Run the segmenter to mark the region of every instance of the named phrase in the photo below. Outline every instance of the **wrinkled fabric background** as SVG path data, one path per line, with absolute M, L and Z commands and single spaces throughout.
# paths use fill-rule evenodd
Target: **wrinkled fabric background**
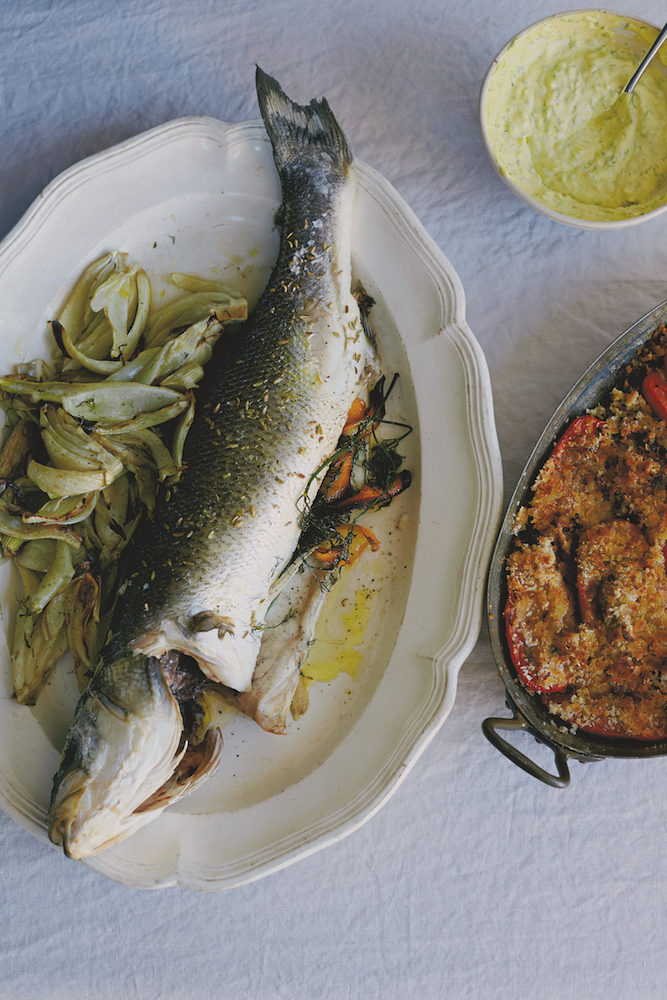
M 318 1000 L 436 998 L 514 1000 L 664 1000 L 667 987 L 667 835 L 667 761 L 610 761 L 573 767 L 572 785 L 564 792 L 545 787 L 512 765 L 485 741 L 479 726 L 486 715 L 506 714 L 503 692 L 484 632 L 462 672 L 453 712 L 395 796 L 370 822 L 343 841 L 255 884 L 211 895 L 176 888 L 153 893 L 116 886 L 43 845 L 4 815 L 0 815 L 0 998 L 188 1000 Z M 486 158 L 478 130 L 477 101 L 482 79 L 495 53 L 517 30 L 562 8 L 539 0 L 327 0 L 5 0 L 0 5 L 0 237 L 6 234 L 48 182 L 71 164 L 152 126 L 183 115 L 202 114 L 233 122 L 255 117 L 254 63 L 262 65 L 299 101 L 326 94 L 355 151 L 398 189 L 456 268 L 466 292 L 468 321 L 488 358 L 508 496 L 547 419 L 570 386 L 606 344 L 667 296 L 667 216 L 628 230 L 599 234 L 558 226 L 524 206 L 498 179 Z M 625 11 L 662 24 L 666 8 L 655 0 L 627 0 Z

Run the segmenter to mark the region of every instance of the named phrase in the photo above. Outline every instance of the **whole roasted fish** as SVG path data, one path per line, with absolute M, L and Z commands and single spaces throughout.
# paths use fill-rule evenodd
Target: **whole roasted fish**
M 123 838 L 213 770 L 221 743 L 211 731 L 198 754 L 189 746 L 191 709 L 206 678 L 239 692 L 250 690 L 273 585 L 292 555 L 298 541 L 300 504 L 314 495 L 353 400 L 367 381 L 374 361 L 351 289 L 350 238 L 354 173 L 348 144 L 325 99 L 301 108 L 288 99 L 276 82 L 257 68 L 257 94 L 282 185 L 282 233 L 278 260 L 248 327 L 215 355 L 198 392 L 196 417 L 186 443 L 183 480 L 159 496 L 155 517 L 142 531 L 96 674 L 79 701 L 54 783 L 48 833 L 72 858 L 92 855 Z M 183 681 L 183 665 L 195 660 L 190 682 Z

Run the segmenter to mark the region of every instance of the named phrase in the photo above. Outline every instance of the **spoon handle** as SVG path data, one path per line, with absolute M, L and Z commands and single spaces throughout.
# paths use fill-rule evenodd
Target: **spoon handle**
M 649 64 L 667 36 L 667 24 L 666 24 L 647 53 L 634 74 L 624 89 L 623 93 L 632 93 L 637 83 L 648 65 Z

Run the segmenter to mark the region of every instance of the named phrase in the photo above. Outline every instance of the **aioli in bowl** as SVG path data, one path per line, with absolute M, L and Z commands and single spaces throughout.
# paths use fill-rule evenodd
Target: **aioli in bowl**
M 530 197 L 551 211 L 582 220 L 611 223 L 639 217 L 667 205 L 667 68 L 664 53 L 658 52 L 631 95 L 619 96 L 658 33 L 656 28 L 633 18 L 603 10 L 581 10 L 558 15 L 537 23 L 513 40 L 500 55 L 488 77 L 482 104 L 488 142 L 499 173 Z

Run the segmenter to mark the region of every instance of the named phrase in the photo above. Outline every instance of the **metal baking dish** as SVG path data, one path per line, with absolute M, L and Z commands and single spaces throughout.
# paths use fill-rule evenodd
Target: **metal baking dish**
M 530 499 L 532 486 L 553 445 L 572 419 L 599 403 L 616 382 L 620 369 L 630 361 L 660 323 L 667 323 L 667 300 L 647 314 L 610 345 L 583 375 L 566 396 L 545 428 L 524 469 L 504 517 L 491 561 L 487 590 L 487 609 L 492 648 L 500 675 L 505 687 L 507 704 L 513 714 L 513 718 L 486 718 L 482 725 L 483 732 L 494 746 L 517 765 L 533 776 L 555 787 L 566 787 L 570 780 L 568 760 L 595 761 L 613 757 L 640 758 L 667 755 L 667 739 L 652 742 L 573 733 L 566 724 L 550 714 L 537 695 L 530 692 L 521 684 L 512 663 L 505 635 L 503 614 L 507 598 L 507 587 L 504 567 L 513 539 L 512 528 L 518 509 Z M 553 751 L 557 774 L 547 771 L 506 740 L 501 732 L 524 730 Z

